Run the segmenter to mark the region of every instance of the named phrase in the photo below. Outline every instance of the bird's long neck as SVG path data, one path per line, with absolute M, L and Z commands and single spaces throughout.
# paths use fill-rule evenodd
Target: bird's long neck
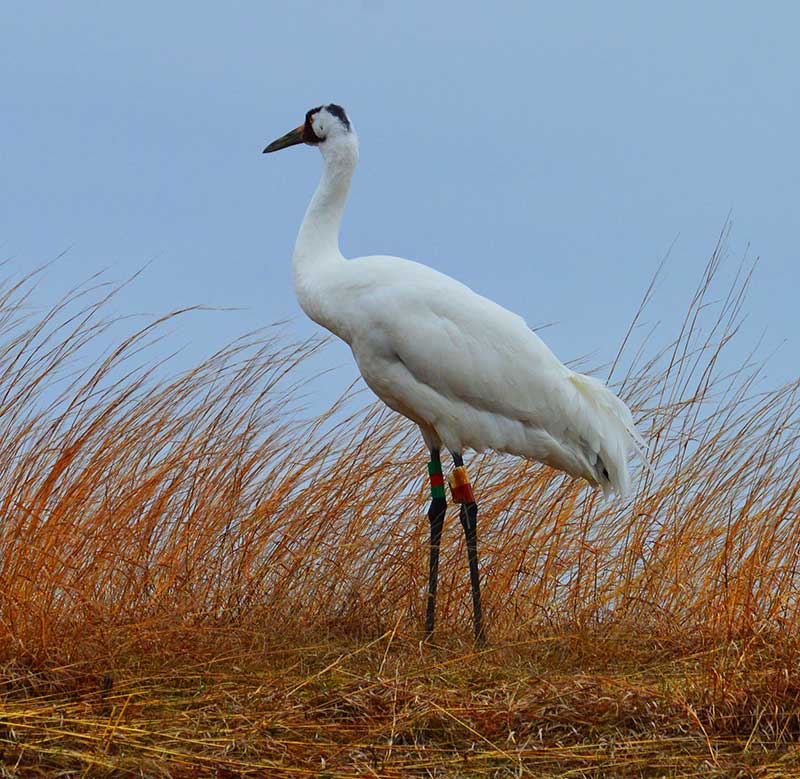
M 313 282 L 314 277 L 326 266 L 343 260 L 338 243 L 340 225 L 357 159 L 357 144 L 343 142 L 323 150 L 324 168 L 321 180 L 311 200 L 299 231 L 294 250 L 293 263 L 296 290 L 302 306 L 304 302 L 301 296 L 303 289 Z

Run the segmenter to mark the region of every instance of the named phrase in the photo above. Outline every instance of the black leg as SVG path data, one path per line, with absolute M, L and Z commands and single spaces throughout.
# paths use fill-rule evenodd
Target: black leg
M 465 535 L 469 566 L 472 597 L 473 602 L 474 630 L 476 643 L 481 646 L 485 644 L 485 636 L 483 627 L 477 545 L 477 521 L 478 507 L 474 499 L 468 480 L 460 492 L 462 499 L 460 509 L 460 519 Z M 457 469 L 463 469 L 463 460 L 460 454 L 453 453 L 454 462 Z M 463 471 L 465 478 L 467 473 Z
M 434 628 L 436 595 L 438 582 L 438 569 L 440 545 L 447 504 L 444 494 L 443 478 L 441 474 L 440 454 L 438 449 L 432 449 L 429 470 L 432 498 L 428 513 L 428 517 L 430 524 L 430 547 L 428 591 L 426 611 L 425 632 L 426 638 L 432 634 Z
M 486 643 L 483 628 L 477 546 L 477 519 L 478 507 L 475 501 L 466 504 L 462 504 L 460 508 L 460 518 L 465 535 L 469 565 L 474 617 L 474 629 L 476 642 L 480 645 Z
M 425 626 L 426 638 L 431 635 L 434 628 L 436 596 L 437 592 L 439 553 L 441 539 L 447 504 L 445 498 L 433 498 L 429 507 L 428 516 L 430 523 L 430 549 L 428 595 Z

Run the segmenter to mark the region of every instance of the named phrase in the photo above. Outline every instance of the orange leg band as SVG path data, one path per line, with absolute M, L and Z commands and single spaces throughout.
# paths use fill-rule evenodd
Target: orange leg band
M 474 497 L 465 466 L 459 466 L 454 469 L 449 478 L 449 482 L 452 495 L 453 501 L 457 503 L 466 504 L 474 502 Z

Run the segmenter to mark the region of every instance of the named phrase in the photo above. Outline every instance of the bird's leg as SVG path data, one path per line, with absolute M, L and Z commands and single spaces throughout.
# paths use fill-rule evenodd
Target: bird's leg
M 431 459 L 428 466 L 431 494 L 431 501 L 428 512 L 428 517 L 430 524 L 430 548 L 428 594 L 426 611 L 425 632 L 426 638 L 432 634 L 434 628 L 435 606 L 438 578 L 438 569 L 440 545 L 447 504 L 445 494 L 439 449 L 432 448 L 430 452 Z
M 450 478 L 450 483 L 453 500 L 460 504 L 460 519 L 465 535 L 469 566 L 473 605 L 475 641 L 480 645 L 485 644 L 482 616 L 478 562 L 477 541 L 477 519 L 478 509 L 461 454 L 452 452 L 455 468 Z

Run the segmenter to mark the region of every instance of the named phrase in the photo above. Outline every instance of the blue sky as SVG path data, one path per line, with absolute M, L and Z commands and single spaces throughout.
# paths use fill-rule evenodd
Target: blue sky
M 299 337 L 316 329 L 304 320 L 291 291 L 290 256 L 297 228 L 320 172 L 319 153 L 302 147 L 263 157 L 263 145 L 299 123 L 308 107 L 335 100 L 346 107 L 360 135 L 362 153 L 340 241 L 345 255 L 388 253 L 425 261 L 523 315 L 533 325 L 556 322 L 542 334 L 564 361 L 591 353 L 596 363 L 612 358 L 658 261 L 673 247 L 648 320 L 675 328 L 729 211 L 733 220 L 728 263 L 731 273 L 744 255 L 762 258 L 749 299 L 741 356 L 765 329 L 765 351 L 783 343 L 766 372 L 770 385 L 797 375 L 800 308 L 797 304 L 800 92 L 800 7 L 792 3 L 506 3 L 502 4 L 341 2 L 107 3 L 6 2 L 0 11 L 2 185 L 0 189 L 0 254 L 21 271 L 68 251 L 48 272 L 36 299 L 46 302 L 103 267 L 120 279 L 151 263 L 115 304 L 120 311 L 158 313 L 195 302 L 237 310 L 193 315 L 179 325 L 173 339 L 188 346 L 177 360 L 192 361 L 246 331 L 290 316 Z M 345 366 L 329 380 L 341 388 L 355 372 L 341 346 L 324 359 Z

